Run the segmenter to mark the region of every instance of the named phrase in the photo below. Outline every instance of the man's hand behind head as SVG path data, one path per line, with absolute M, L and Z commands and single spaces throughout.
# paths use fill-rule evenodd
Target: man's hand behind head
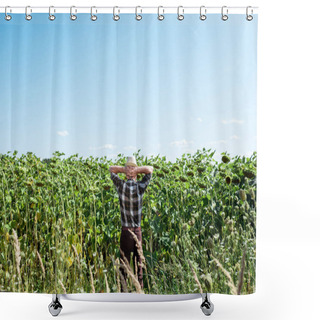
M 137 176 L 137 167 L 131 166 L 125 166 L 125 172 L 127 179 L 131 179 L 136 180 Z

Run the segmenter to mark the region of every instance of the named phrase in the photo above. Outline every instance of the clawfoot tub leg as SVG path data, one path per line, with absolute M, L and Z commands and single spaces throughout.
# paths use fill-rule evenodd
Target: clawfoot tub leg
M 210 300 L 210 294 L 208 293 L 201 293 L 202 299 L 202 305 L 201 303 L 200 307 L 202 311 L 206 316 L 210 316 L 212 313 L 214 309 L 214 305 L 213 304 Z
M 63 308 L 59 300 L 60 298 L 60 294 L 53 294 L 52 297 L 52 301 L 49 305 L 48 307 L 50 312 L 52 316 L 58 316 Z

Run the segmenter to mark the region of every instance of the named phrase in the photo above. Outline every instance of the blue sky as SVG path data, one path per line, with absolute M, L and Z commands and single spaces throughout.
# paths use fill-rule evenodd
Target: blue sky
M 186 15 L 184 21 L 178 21 L 175 15 L 166 15 L 165 20 L 160 22 L 155 15 L 147 14 L 138 23 L 132 14 L 123 14 L 118 22 L 113 21 L 111 14 L 99 15 L 97 22 L 92 22 L 86 14 L 78 14 L 77 21 L 71 21 L 68 14 L 57 14 L 56 21 L 49 21 L 47 14 L 34 14 L 31 21 L 26 21 L 23 14 L 15 14 L 10 22 L 5 21 L 1 13 L 0 18 L 0 93 L 0 154 L 18 149 L 18 156 L 29 151 L 42 158 L 50 157 L 55 150 L 63 152 L 68 156 L 77 153 L 81 156 L 113 157 L 120 153 L 130 155 L 139 149 L 143 155 L 162 155 L 173 161 L 184 153 L 193 152 L 204 147 L 216 150 L 216 154 L 226 151 L 232 155 L 251 155 L 256 149 L 256 113 L 257 15 L 250 23 L 241 15 L 229 15 L 229 19 L 224 22 L 219 14 L 209 15 L 206 21 L 200 21 L 198 14 Z

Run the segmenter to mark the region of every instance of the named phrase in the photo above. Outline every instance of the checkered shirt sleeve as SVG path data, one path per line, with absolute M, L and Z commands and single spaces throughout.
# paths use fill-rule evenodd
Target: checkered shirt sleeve
M 139 181 L 139 188 L 141 193 L 143 194 L 145 191 L 147 187 L 150 182 L 152 175 L 150 172 L 149 174 L 145 174 L 145 175 L 141 181 Z
M 111 178 L 113 182 L 117 189 L 122 186 L 124 181 L 116 174 L 112 172 L 111 173 Z

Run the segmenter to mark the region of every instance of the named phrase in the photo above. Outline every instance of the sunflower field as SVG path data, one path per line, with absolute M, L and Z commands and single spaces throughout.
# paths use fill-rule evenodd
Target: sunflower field
M 110 178 L 109 167 L 113 165 L 125 165 L 126 158 L 122 153 L 114 160 L 93 157 L 83 158 L 77 154 L 62 158 L 65 154 L 57 151 L 48 159 L 41 159 L 30 152 L 17 157 L 17 151 L 0 154 L 0 291 L 7 292 L 68 293 L 107 292 L 120 292 L 119 257 L 121 225 L 118 194 Z M 140 154 L 140 150 L 134 154 L 139 166 L 148 165 L 154 168 L 151 181 L 144 195 L 141 226 L 143 240 L 142 245 L 144 266 L 144 290 L 137 287 L 134 277 L 128 277 L 128 291 L 149 294 L 179 294 L 204 292 L 234 294 L 249 294 L 255 292 L 256 236 L 256 151 L 250 157 L 238 156 L 231 158 L 227 152 L 221 154 L 218 161 L 214 159 L 215 151 L 203 148 L 192 154 L 184 154 L 173 163 L 160 155 L 147 157 Z M 118 175 L 125 180 L 124 174 Z M 137 179 L 143 179 L 141 174 Z

